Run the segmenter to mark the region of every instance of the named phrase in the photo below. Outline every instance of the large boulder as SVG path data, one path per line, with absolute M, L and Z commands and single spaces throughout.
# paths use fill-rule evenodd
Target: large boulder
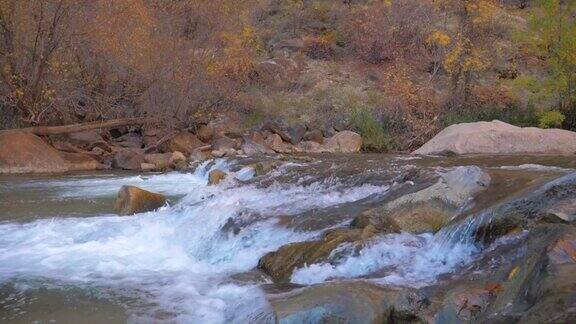
M 574 227 L 555 224 L 539 225 L 524 237 L 518 238 L 511 246 L 499 245 L 471 264 L 457 280 L 438 282 L 437 287 L 428 290 L 435 293 L 430 299 L 432 303 L 431 308 L 435 313 L 433 322 L 440 323 L 574 323 L 576 319 L 576 242 L 576 234 Z
M 68 162 L 60 155 L 58 151 L 46 143 L 39 137 L 33 134 L 14 131 L 4 131 L 0 133 L 0 173 L 55 173 L 66 172 L 69 168 Z
M 198 139 L 195 135 L 188 132 L 179 132 L 164 143 L 159 147 L 161 152 L 171 152 L 178 151 L 183 153 L 186 155 L 190 155 L 195 149 L 207 145 Z
M 474 196 L 487 189 L 491 180 L 490 176 L 477 166 L 463 166 L 442 171 L 436 183 L 421 190 L 404 195 L 379 207 L 365 211 L 353 221 L 351 225 L 356 228 L 362 228 L 370 224 L 380 230 L 386 230 L 390 232 L 403 231 L 415 233 L 430 232 L 436 232 L 449 223 L 456 214 L 469 203 Z
M 333 136 L 329 138 L 325 141 L 323 146 L 325 151 L 331 153 L 355 153 L 360 151 L 362 147 L 362 137 L 358 134 L 354 132 L 350 131 L 342 131 L 337 133 Z
M 129 215 L 151 211 L 158 209 L 166 204 L 167 200 L 163 195 L 147 191 L 143 189 L 133 186 L 123 186 L 120 190 L 117 198 L 114 204 L 114 209 L 117 214 L 122 215 Z
M 412 154 L 445 154 L 449 153 L 457 154 L 576 154 L 576 132 L 558 129 L 521 128 L 496 120 L 491 122 L 482 122 L 455 124 L 446 128 Z
M 426 299 L 420 294 L 410 290 L 403 291 L 387 288 L 361 281 L 354 282 L 337 282 L 313 286 L 290 293 L 269 297 L 276 323 L 288 324 L 305 323 L 421 323 L 424 321 L 418 315 L 426 305 Z

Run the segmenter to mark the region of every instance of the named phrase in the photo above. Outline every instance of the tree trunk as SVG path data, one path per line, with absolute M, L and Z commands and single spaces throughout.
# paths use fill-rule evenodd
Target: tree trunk
M 17 129 L 4 130 L 4 132 L 8 132 L 13 131 L 31 133 L 42 136 L 49 135 L 55 135 L 79 132 L 95 129 L 120 127 L 138 125 L 157 122 L 157 118 L 143 117 L 139 117 L 137 118 L 130 118 L 110 120 L 67 125 L 61 126 L 44 126 L 32 127 Z

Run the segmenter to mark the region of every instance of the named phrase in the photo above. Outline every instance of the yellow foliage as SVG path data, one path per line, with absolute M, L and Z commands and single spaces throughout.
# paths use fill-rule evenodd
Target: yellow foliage
M 433 33 L 429 35 L 426 41 L 429 45 L 433 45 L 446 46 L 450 44 L 451 42 L 451 38 L 445 32 L 441 31 L 434 31 Z
M 458 65 L 463 52 L 463 46 L 461 42 L 458 42 L 446 56 L 445 60 L 444 61 L 444 67 L 446 71 L 450 74 L 454 73 Z

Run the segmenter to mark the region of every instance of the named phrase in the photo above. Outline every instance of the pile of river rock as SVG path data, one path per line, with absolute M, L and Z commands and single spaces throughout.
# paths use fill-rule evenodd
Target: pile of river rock
M 35 172 L 54 173 L 70 171 L 87 171 L 105 169 L 117 169 L 139 171 L 154 171 L 187 170 L 192 162 L 215 158 L 243 155 L 268 154 L 327 153 L 350 153 L 359 152 L 362 146 L 362 137 L 354 132 L 342 129 L 338 131 L 332 127 L 319 129 L 301 124 L 289 126 L 280 121 L 270 121 L 255 129 L 242 130 L 229 122 L 215 121 L 200 125 L 193 129 L 174 131 L 161 130 L 154 127 L 129 127 L 107 130 L 92 130 L 42 138 L 30 133 L 14 131 L 0 132 L 0 173 L 22 173 Z

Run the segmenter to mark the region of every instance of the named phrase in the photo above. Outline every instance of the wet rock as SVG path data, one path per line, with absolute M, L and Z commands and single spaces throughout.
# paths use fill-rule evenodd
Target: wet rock
M 477 194 L 487 189 L 491 180 L 489 175 L 476 166 L 458 167 L 441 173 L 437 182 L 426 188 L 400 197 L 380 207 L 367 211 L 363 215 L 362 222 L 367 222 L 374 225 L 383 224 L 382 226 L 414 233 L 431 232 L 436 232 L 446 225 L 456 214 L 463 207 Z
M 362 146 L 362 139 L 360 135 L 354 132 L 350 131 L 341 131 L 326 140 L 324 144 L 325 151 L 331 153 L 356 153 L 360 151 Z
M 484 212 L 483 217 L 477 220 L 478 223 L 473 235 L 476 241 L 484 244 L 488 244 L 503 236 L 517 231 L 526 230 L 530 230 L 541 224 L 559 224 L 568 223 L 573 211 L 574 206 L 572 204 L 576 195 L 576 173 L 572 173 L 535 188 L 529 188 L 527 193 L 518 198 L 505 201 Z
M 227 177 L 227 174 L 223 171 L 216 169 L 211 171 L 210 171 L 208 179 L 208 185 L 217 185 L 223 180 Z
M 90 171 L 101 170 L 106 169 L 104 165 L 90 155 L 85 153 L 78 153 L 60 152 L 61 157 L 68 162 L 70 172 L 71 171 Z
M 281 165 L 281 163 L 277 161 L 262 161 L 250 165 L 248 166 L 253 168 L 256 176 L 260 176 L 264 175 L 277 168 Z
M 576 197 L 571 197 L 573 198 L 568 198 L 562 201 L 560 201 L 551 206 L 546 208 L 545 212 L 551 215 L 553 215 L 567 222 L 572 222 L 576 221 Z
M 117 198 L 114 204 L 114 209 L 117 214 L 122 215 L 129 215 L 151 211 L 158 209 L 166 204 L 167 200 L 163 195 L 147 191 L 143 189 L 133 186 L 123 186 L 120 190 Z
M 258 268 L 267 274 L 277 282 L 284 282 L 289 280 L 294 270 L 302 267 L 307 264 L 311 264 L 324 261 L 330 256 L 331 252 L 341 244 L 347 242 L 354 242 L 360 244 L 374 236 L 377 232 L 373 226 L 368 226 L 362 229 L 338 229 L 330 231 L 323 236 L 321 240 L 292 243 L 283 246 L 275 252 L 271 252 L 263 256 L 259 261 Z
M 205 146 L 205 144 L 201 141 L 194 135 L 190 133 L 186 132 L 180 132 L 171 138 L 161 145 L 160 144 L 159 150 L 164 153 L 172 152 L 177 151 L 181 152 L 187 155 L 190 155 L 194 149 Z
M 397 290 L 380 287 L 366 282 L 359 281 L 355 282 L 337 282 L 318 285 L 298 290 L 292 293 L 287 293 L 271 298 L 270 302 L 272 306 L 276 323 L 411 323 L 424 322 L 418 316 L 421 304 L 417 301 L 422 301 L 420 297 L 414 294 L 410 296 Z
M 401 230 L 400 226 L 390 217 L 386 217 L 376 213 L 374 209 L 367 211 L 358 216 L 354 218 L 350 225 L 351 228 L 363 229 L 369 226 L 373 226 L 379 233 L 399 233 Z
M 576 318 L 576 271 L 576 229 L 571 226 L 554 224 L 552 225 L 539 225 L 525 237 L 514 243 L 512 247 L 501 245 L 471 266 L 468 273 L 460 276 L 458 280 L 446 281 L 436 284 L 439 288 L 431 288 L 428 293 L 437 305 L 431 307 L 436 309 L 434 319 L 436 323 L 453 322 L 501 323 L 511 322 L 516 323 L 572 323 Z
M 576 154 L 576 132 L 558 129 L 541 129 L 532 127 L 522 128 L 496 120 L 491 122 L 482 122 L 455 124 L 446 128 L 412 154 L 439 154 L 445 152 L 452 152 L 456 154 L 516 154 L 520 153 L 541 154 Z
M 126 170 L 140 170 L 141 164 L 145 163 L 144 156 L 140 151 L 128 149 L 122 149 L 114 154 L 112 162 L 112 167 L 114 168 Z
M 324 138 L 323 134 L 321 130 L 315 129 L 316 130 L 311 130 L 307 132 L 306 133 L 304 136 L 304 140 L 309 141 L 315 142 L 321 144 L 323 144 L 324 140 Z
M 58 173 L 68 171 L 69 165 L 61 156 L 58 151 L 46 143 L 39 137 L 33 134 L 13 131 L 0 131 L 0 173 Z

